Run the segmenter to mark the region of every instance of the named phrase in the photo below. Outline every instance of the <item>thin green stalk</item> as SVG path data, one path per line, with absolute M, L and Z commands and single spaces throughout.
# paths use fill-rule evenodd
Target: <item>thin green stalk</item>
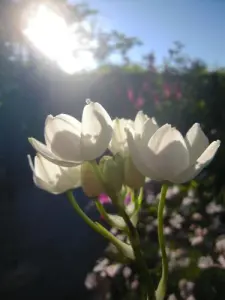
M 143 201 L 144 190 L 142 186 L 140 189 L 140 190 L 137 200 L 138 208 L 139 210 Z
M 161 194 L 159 203 L 158 208 L 158 237 L 160 249 L 162 257 L 162 273 L 160 281 L 158 287 L 156 291 L 156 300 L 162 300 L 165 298 L 167 285 L 168 275 L 168 261 L 166 252 L 165 239 L 163 231 L 163 214 L 165 205 L 166 195 L 168 189 L 168 185 L 164 183 L 161 189 Z
M 96 207 L 101 215 L 102 215 L 108 224 L 112 227 L 116 227 L 118 229 L 122 230 L 124 229 L 122 225 L 120 228 L 119 224 L 115 224 L 113 221 L 113 220 L 110 219 L 107 212 L 106 211 L 104 207 L 99 201 L 95 201 Z
M 127 244 L 119 240 L 104 227 L 100 224 L 91 220 L 83 211 L 80 207 L 75 198 L 71 190 L 66 193 L 68 199 L 70 203 L 74 209 L 83 220 L 95 231 L 103 236 L 116 246 L 117 248 L 122 254 L 131 259 L 134 259 L 134 255 L 130 245 Z
M 137 230 L 133 225 L 129 217 L 123 208 L 119 208 L 119 212 L 122 217 L 127 225 L 128 229 L 128 233 L 131 245 L 133 249 L 136 260 L 137 266 L 139 270 L 140 274 L 141 290 L 142 294 L 142 298 L 146 300 L 155 300 L 155 290 L 153 282 L 145 260 L 141 250 L 140 240 L 139 235 Z

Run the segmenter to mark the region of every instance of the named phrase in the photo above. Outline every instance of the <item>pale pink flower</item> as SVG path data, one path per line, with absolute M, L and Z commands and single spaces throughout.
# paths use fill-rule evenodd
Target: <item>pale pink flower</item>
M 134 105 L 137 110 L 138 108 L 138 110 L 142 108 L 144 104 L 145 101 L 144 101 L 143 97 L 139 96 L 137 100 L 136 101 L 135 105 Z
M 134 94 L 132 88 L 128 88 L 127 92 L 127 96 L 129 100 L 129 101 L 133 103 L 135 99 L 134 98 Z

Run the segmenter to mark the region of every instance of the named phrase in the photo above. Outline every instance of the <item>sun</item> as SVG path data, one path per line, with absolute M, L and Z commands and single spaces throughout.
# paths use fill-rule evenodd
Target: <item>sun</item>
M 73 74 L 80 71 L 94 69 L 97 65 L 92 52 L 87 46 L 86 50 L 85 47 L 79 43 L 79 39 L 74 28 L 77 26 L 68 26 L 65 20 L 45 5 L 40 5 L 34 13 L 29 17 L 25 29 L 22 31 L 25 35 L 34 46 L 47 57 L 51 60 L 56 62 L 63 71 L 69 74 Z M 88 41 L 89 46 L 91 45 L 96 45 L 96 41 Z

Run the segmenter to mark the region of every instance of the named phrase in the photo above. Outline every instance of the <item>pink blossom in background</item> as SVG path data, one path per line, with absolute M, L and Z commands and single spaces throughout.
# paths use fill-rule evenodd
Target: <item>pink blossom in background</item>
M 111 199 L 107 196 L 109 195 L 104 194 L 100 194 L 98 199 L 101 204 L 106 204 L 111 203 Z
M 135 98 L 134 100 L 134 94 L 132 88 L 128 88 L 127 92 L 127 96 L 130 102 L 134 102 Z
M 141 109 L 143 106 L 145 101 L 144 101 L 143 97 L 139 96 L 134 106 L 135 106 L 136 109 Z
M 175 95 L 177 100 L 180 100 L 182 96 L 182 95 L 181 91 L 177 91 Z
M 111 203 L 111 199 L 107 196 L 109 195 L 104 194 L 100 194 L 98 199 L 100 203 L 104 205 L 104 204 L 108 204 Z M 104 216 L 101 214 L 100 217 L 100 219 L 105 220 Z
M 108 204 L 112 202 L 110 198 L 109 199 L 108 195 L 104 194 L 100 194 L 98 199 L 100 203 L 104 205 L 104 204 Z M 130 193 L 128 193 L 125 198 L 124 200 L 124 204 L 127 205 L 130 203 L 131 199 L 131 197 Z
M 104 205 L 105 204 L 107 204 L 112 203 L 111 199 L 107 196 L 109 195 L 104 194 L 100 194 L 98 199 L 100 203 Z M 124 200 L 124 204 L 127 205 L 130 203 L 131 199 L 131 195 L 132 194 L 128 193 L 125 198 Z M 105 219 L 103 215 L 101 213 L 100 218 L 101 220 L 105 221 Z
M 182 95 L 180 88 L 176 85 L 174 89 L 175 90 L 174 93 L 175 91 L 175 96 L 176 100 L 177 100 L 181 99 Z
M 167 98 L 169 98 L 171 95 L 171 89 L 168 84 L 164 84 L 163 87 L 164 96 Z

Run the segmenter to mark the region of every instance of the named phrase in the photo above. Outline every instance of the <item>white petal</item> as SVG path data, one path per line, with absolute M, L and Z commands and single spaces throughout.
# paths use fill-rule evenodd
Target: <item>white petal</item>
M 70 167 L 71 166 L 75 166 L 80 164 L 80 162 L 69 161 L 65 161 L 55 155 L 50 151 L 46 145 L 33 138 L 29 138 L 29 141 L 35 150 L 39 153 L 49 161 L 54 163 L 60 166 L 66 166 Z
M 136 134 L 142 134 L 143 130 L 144 123 L 150 118 L 142 112 L 144 111 L 139 111 L 136 116 L 134 123 L 134 127 Z
M 143 158 L 147 159 L 147 157 L 144 157 L 143 153 L 144 151 L 144 149 L 140 143 L 142 142 L 137 138 L 136 137 L 136 141 L 134 137 L 135 134 L 132 128 L 126 128 L 127 138 L 129 149 L 130 154 L 133 162 L 136 167 L 139 171 L 140 173 L 147 177 L 149 177 L 154 180 L 155 179 L 159 177 L 157 176 L 156 176 L 144 161 Z
M 212 142 L 202 154 L 197 160 L 197 164 L 204 167 L 209 164 L 214 157 L 219 147 L 221 142 L 218 140 L 213 142 Z
M 47 146 L 34 138 L 30 138 L 28 139 L 32 146 L 37 152 L 42 154 L 44 157 L 50 161 L 53 161 L 58 158 L 49 150 Z
M 82 160 L 80 148 L 81 132 L 81 123 L 71 116 L 64 114 L 60 114 L 55 117 L 49 116 L 47 117 L 45 125 L 45 138 L 47 145 L 53 153 L 63 160 L 74 161 L 78 162 Z
M 80 186 L 80 166 L 76 167 L 67 168 L 58 166 L 50 162 L 40 155 L 37 155 L 35 158 L 33 177 L 35 184 L 40 188 L 54 194 L 60 194 Z
M 126 154 L 128 150 L 127 137 L 125 131 L 125 126 L 126 128 L 127 124 L 134 123 L 130 120 L 122 119 L 118 119 L 113 120 L 113 133 L 112 138 L 109 145 L 109 149 L 114 155 L 118 153 L 124 155 Z
M 39 178 L 34 175 L 33 176 L 33 180 L 36 186 L 39 188 L 52 194 L 56 194 L 55 195 L 59 194 L 55 189 L 55 187 L 51 185 L 48 184 L 48 183 L 44 181 L 40 178 Z
M 143 132 L 141 136 L 141 138 L 144 144 L 147 145 L 148 145 L 148 143 L 153 135 L 158 129 L 158 125 L 155 123 L 153 121 L 150 117 L 144 124 L 143 127 Z
M 155 126 L 156 124 L 158 128 L 159 128 L 158 124 L 155 118 L 153 117 L 152 116 L 152 121 Z
M 50 179 L 43 163 L 44 162 L 40 160 L 39 156 L 36 156 L 34 160 L 34 165 L 33 163 L 30 156 L 28 156 L 28 160 L 32 170 L 33 174 L 33 180 L 36 186 L 40 188 L 41 189 L 53 194 L 57 194 L 57 192 L 55 190 L 55 186 L 54 184 Z M 50 162 L 43 158 L 46 161 L 51 164 Z
M 200 126 L 198 123 L 195 123 L 189 130 L 186 135 L 186 143 L 188 147 L 190 156 L 190 165 L 193 165 L 199 157 L 205 150 L 208 147 L 209 143 L 208 139 L 205 135 Z
M 59 193 L 63 193 L 69 190 L 77 188 L 81 186 L 81 165 L 79 166 L 68 168 L 62 168 L 61 166 L 61 175 L 58 180 L 56 188 Z
M 104 108 L 98 103 L 89 102 L 84 108 L 82 116 L 82 129 L 81 148 L 83 160 L 92 160 L 97 158 L 103 154 L 106 150 L 112 137 L 112 131 L 113 133 L 112 125 L 112 121 L 110 117 Z
M 53 186 L 47 181 L 40 178 L 36 176 L 35 169 L 35 167 L 30 156 L 31 155 L 26 156 L 28 157 L 28 161 L 30 166 L 33 173 L 33 180 L 36 186 L 43 190 L 47 191 L 47 192 L 55 194 L 54 186 Z
M 34 171 L 34 165 L 30 155 L 27 155 L 29 165 L 32 171 L 33 173 Z
M 173 180 L 174 183 L 184 183 L 191 180 L 197 176 L 203 169 L 204 168 L 211 162 L 215 155 L 220 145 L 220 141 L 216 141 L 212 142 L 197 160 L 197 162 L 182 173 Z
M 52 115 L 48 115 L 45 122 L 45 138 L 46 144 L 48 147 L 51 143 L 54 137 L 55 131 L 57 131 L 57 128 L 52 128 L 52 124 L 54 119 L 58 118 L 63 120 L 73 127 L 73 131 L 75 130 L 80 137 L 81 135 L 81 122 L 79 121 L 75 118 L 69 115 L 65 114 L 60 114 L 54 117 Z
M 34 163 L 34 170 L 35 176 L 52 185 L 56 185 L 56 183 L 61 173 L 60 168 L 59 166 L 49 161 L 42 156 L 38 154 L 35 156 Z
M 179 131 L 167 124 L 157 130 L 150 140 L 148 145 L 149 149 L 149 160 L 151 160 L 150 164 L 155 172 L 160 175 L 161 178 L 165 180 L 169 180 L 179 174 L 185 170 L 189 167 L 189 153 L 185 142 L 183 137 Z

